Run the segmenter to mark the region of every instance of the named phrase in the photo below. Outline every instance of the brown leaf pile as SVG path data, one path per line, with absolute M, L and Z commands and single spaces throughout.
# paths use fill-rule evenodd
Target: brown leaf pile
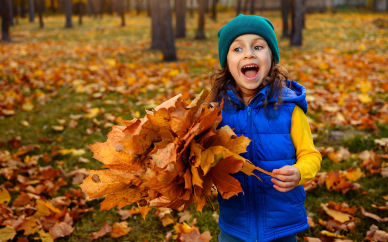
M 254 169 L 262 170 L 250 164 L 242 157 L 237 154 L 245 152 L 250 140 L 243 136 L 239 137 L 227 126 L 215 130 L 222 118 L 221 114 L 222 104 L 212 103 L 205 105 L 205 100 L 210 91 L 205 90 L 189 103 L 184 101 L 179 95 L 157 106 L 154 111 L 150 112 L 142 119 L 134 119 L 130 121 L 122 121 L 127 126 L 114 126 L 108 136 L 107 142 L 92 145 L 92 150 L 95 158 L 105 164 L 105 170 L 90 171 L 89 175 L 80 186 L 91 198 L 106 196 L 105 200 L 101 203 L 101 209 L 119 208 L 137 201 L 143 207 L 165 207 L 177 209 L 183 205 L 185 209 L 192 203 L 196 203 L 198 211 L 202 211 L 203 206 L 211 200 L 211 189 L 214 184 L 223 198 L 227 199 L 243 191 L 239 182 L 228 174 L 240 171 L 252 176 Z

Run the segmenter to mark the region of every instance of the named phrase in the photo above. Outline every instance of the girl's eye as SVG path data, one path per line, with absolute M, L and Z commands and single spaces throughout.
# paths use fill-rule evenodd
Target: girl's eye
M 239 52 L 243 51 L 242 50 L 242 48 L 238 47 L 234 49 L 234 51 Z
M 261 46 L 255 46 L 254 49 L 257 50 L 261 50 L 259 49 L 264 47 Z

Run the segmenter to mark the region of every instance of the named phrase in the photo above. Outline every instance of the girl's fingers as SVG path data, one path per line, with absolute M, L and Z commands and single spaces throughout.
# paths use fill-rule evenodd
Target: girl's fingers
M 287 181 L 285 182 L 290 181 L 294 181 L 296 178 L 293 176 L 278 175 L 276 175 L 276 178 L 282 181 Z M 274 179 L 273 177 L 272 179 Z
M 291 188 L 295 187 L 295 182 L 283 182 L 273 178 L 272 179 L 271 181 L 276 185 L 283 188 L 288 188 L 293 187 Z
M 280 187 L 276 185 L 273 186 L 273 187 L 280 192 L 287 192 L 291 190 L 293 189 L 291 188 L 286 188 Z

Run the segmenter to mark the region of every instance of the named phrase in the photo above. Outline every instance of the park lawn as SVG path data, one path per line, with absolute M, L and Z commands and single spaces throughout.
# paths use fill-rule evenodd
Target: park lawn
M 32 79 L 45 80 L 37 70 L 54 71 L 47 85 L 37 86 L 20 85 L 20 90 L 26 98 L 31 96 L 32 109 L 25 108 L 20 104 L 15 105 L 15 114 L 0 119 L 0 142 L 5 143 L 19 135 L 22 145 L 39 144 L 40 148 L 28 155 L 50 153 L 54 149 L 84 149 L 83 157 L 89 159 L 89 163 L 79 163 L 79 156 L 71 155 L 56 156 L 49 162 L 39 161 L 39 166 L 51 166 L 67 173 L 79 168 L 98 170 L 103 164 L 93 158 L 88 145 L 105 141 L 112 124 L 119 124 L 119 117 L 128 120 L 145 115 L 145 108 L 149 109 L 176 94 L 184 92 L 186 97 L 192 97 L 209 84 L 210 69 L 218 62 L 216 32 L 233 17 L 234 12 L 220 13 L 217 23 L 207 19 L 206 32 L 208 39 L 199 41 L 194 40 L 197 19 L 188 17 L 187 38 L 176 40 L 178 59 L 177 63 L 163 63 L 161 51 L 150 51 L 150 19 L 144 15 L 136 16 L 132 13 L 127 19 L 127 27 L 120 27 L 120 19 L 116 16 L 105 16 L 101 19 L 85 18 L 82 26 L 74 25 L 73 29 L 64 29 L 64 16 L 45 17 L 45 29 L 40 30 L 37 23 L 32 24 L 23 19 L 19 25 L 11 27 L 11 36 L 14 42 L 0 46 L 2 53 L 8 51 L 13 54 L 8 57 L 0 57 L 0 73 L 1 79 L 17 84 L 23 75 L 29 75 Z M 319 76 L 313 76 L 320 81 L 312 85 L 300 76 L 304 64 L 312 63 L 313 69 L 316 59 L 325 54 L 337 56 L 352 55 L 359 57 L 373 53 L 381 56 L 388 52 L 388 31 L 377 27 L 373 22 L 377 19 L 388 21 L 387 15 L 364 12 L 341 12 L 334 14 L 307 14 L 304 35 L 304 45 L 300 47 L 289 47 L 287 39 L 279 39 L 281 61 L 290 72 L 290 78 L 307 85 L 311 91 L 318 86 L 332 88 Z M 388 217 L 388 212 L 371 208 L 371 204 L 382 205 L 386 202 L 383 198 L 388 192 L 382 184 L 388 180 L 378 175 L 367 175 L 357 181 L 363 189 L 349 191 L 345 194 L 328 190 L 324 187 L 319 187 L 308 193 L 305 205 L 308 213 L 318 225 L 297 235 L 301 240 L 303 236 L 319 237 L 319 231 L 325 229 L 317 223 L 319 218 L 327 221 L 327 216 L 322 212 L 320 203 L 345 202 L 350 206 L 363 206 L 366 210 L 377 214 L 381 217 Z M 333 146 L 336 151 L 341 145 L 355 154 L 370 148 L 381 154 L 373 140 L 388 137 L 388 125 L 379 123 L 379 131 L 368 129 L 358 130 L 355 126 L 326 124 L 316 131 L 315 145 L 319 147 Z M 173 225 L 163 226 L 152 210 L 145 220 L 137 214 L 127 220 L 132 230 L 126 235 L 117 239 L 111 239 L 106 236 L 97 241 L 163 241 L 168 231 L 174 231 Z M 116 209 L 99 212 L 99 204 L 103 199 L 95 199 L 88 202 L 88 207 L 94 207 L 94 211 L 87 213 L 74 224 L 75 229 L 72 234 L 57 241 L 87 241 L 91 233 L 98 231 L 105 222 L 111 225 L 121 220 Z M 201 232 L 209 231 L 213 237 L 212 241 L 216 241 L 219 230 L 211 208 L 205 207 L 202 214 L 196 212 L 192 205 L 189 210 L 196 222 Z M 358 208 L 356 217 L 361 218 L 354 231 L 340 233 L 355 241 L 362 241 L 372 224 L 378 225 L 380 229 L 387 231 L 388 225 L 363 216 Z M 322 162 L 322 171 L 345 170 L 350 167 L 357 168 L 362 160 L 355 156 L 338 164 L 325 157 Z M 138 72 L 137 78 L 144 82 L 135 93 L 115 91 L 122 86 L 137 84 L 127 80 L 125 75 L 128 68 Z M 281 21 L 279 12 L 264 12 L 263 16 L 269 18 L 274 24 L 277 36 L 281 36 Z M 94 108 L 98 108 L 98 113 L 90 118 L 81 118 L 73 129 L 69 127 L 71 120 L 70 115 L 86 114 Z M 72 184 L 71 176 L 66 186 L 61 187 L 55 196 L 60 196 L 80 184 Z M 318 124 L 326 112 L 320 109 L 307 115 Z M 372 99 L 381 99 L 386 105 L 388 98 L 385 92 L 373 92 Z M 141 75 L 166 78 L 166 83 L 155 83 L 152 78 L 141 79 Z M 96 83 L 96 89 L 84 90 L 80 86 L 90 83 Z M 47 96 L 43 99 L 35 98 L 37 88 Z M 18 64 L 18 68 L 6 69 L 11 60 Z M 334 139 L 329 135 L 334 131 L 343 135 L 338 139 Z M 60 126 L 63 120 L 63 131 L 54 131 L 52 126 Z M 379 66 L 374 70 L 383 75 L 386 68 Z M 318 72 L 329 73 L 330 68 L 322 68 Z M 41 142 L 40 138 L 52 139 L 51 143 Z M 107 119 L 106 114 L 115 115 L 115 120 Z M 13 201 L 18 194 L 15 190 L 11 194 Z M 0 182 L 5 184 L 6 178 L 0 175 Z M 179 220 L 178 211 L 173 211 L 174 217 Z M 387 58 L 385 54 L 385 62 L 380 65 L 387 65 Z M 47 97 L 52 92 L 58 92 L 51 97 Z M 214 196 L 214 206 L 219 207 Z M 313 73 L 308 67 L 305 73 Z M 124 69 L 122 73 L 115 69 Z M 12 153 L 18 149 L 9 149 Z M 5 144 L 1 149 L 8 149 Z M 96 92 L 102 95 L 93 96 Z M 31 240 L 36 236 L 30 235 Z

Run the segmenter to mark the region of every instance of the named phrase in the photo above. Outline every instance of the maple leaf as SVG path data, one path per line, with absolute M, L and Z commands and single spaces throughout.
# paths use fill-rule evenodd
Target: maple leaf
M 105 223 L 100 229 L 98 232 L 93 232 L 90 237 L 90 241 L 92 241 L 101 237 L 102 237 L 108 233 L 111 233 L 112 231 L 112 226 L 109 226 L 105 221 Z
M 97 143 L 91 146 L 95 158 L 104 163 L 105 170 L 94 171 L 90 170 L 80 187 L 91 198 L 106 196 L 101 205 L 101 210 L 116 207 L 120 208 L 137 201 L 144 217 L 152 207 L 165 207 L 177 209 L 182 206 L 186 209 L 191 203 L 195 203 L 198 211 L 202 211 L 203 207 L 210 202 L 212 184 L 216 186 L 221 196 L 227 199 L 243 191 L 239 181 L 229 175 L 241 171 L 248 175 L 255 175 L 252 171 L 257 170 L 273 175 L 253 165 L 238 154 L 245 152 L 250 140 L 243 136 L 237 137 L 231 128 L 227 126 L 216 129 L 222 119 L 221 112 L 223 104 L 205 102 L 209 92 L 206 88 L 191 102 L 182 100 L 182 95 L 177 95 L 158 106 L 152 111 L 148 111 L 144 118 L 121 122 L 126 126 L 113 126 L 106 143 Z M 173 221 L 165 219 L 164 225 Z
M 112 226 L 111 238 L 117 238 L 126 235 L 129 231 L 130 233 L 131 228 L 129 226 L 128 228 L 128 223 L 126 221 L 122 221 L 124 222 L 116 223 Z

